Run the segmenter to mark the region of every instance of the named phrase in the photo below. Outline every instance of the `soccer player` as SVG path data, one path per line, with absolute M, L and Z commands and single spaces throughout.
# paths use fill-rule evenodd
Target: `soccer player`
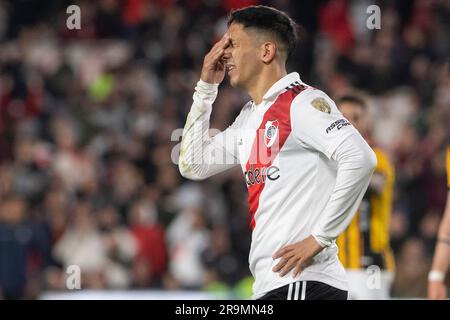
M 364 100 L 359 94 L 350 93 L 340 97 L 336 101 L 338 108 L 346 119 L 350 121 L 369 142 L 377 157 L 377 165 L 358 211 L 347 229 L 338 237 L 337 242 L 339 250 L 339 258 L 346 269 L 349 286 L 349 298 L 369 300 L 389 299 L 391 286 L 394 274 L 394 260 L 392 251 L 390 247 L 389 228 L 392 209 L 394 182 L 394 168 L 385 152 L 380 148 L 371 143 L 370 134 L 366 120 L 366 105 Z
M 376 163 L 375 154 L 355 128 L 342 117 L 335 104 L 325 93 L 304 83 L 296 72 L 286 74 L 286 61 L 296 45 L 296 25 L 285 13 L 267 6 L 253 6 L 230 12 L 227 32 L 212 48 L 205 57 L 200 77 L 193 96 L 193 103 L 185 124 L 180 148 L 179 171 L 187 179 L 201 180 L 238 165 L 241 166 L 248 189 L 252 236 L 249 258 L 249 267 L 255 279 L 253 290 L 253 299 L 284 299 L 293 300 L 326 299 L 347 299 L 347 287 L 345 271 L 337 256 L 336 238 L 347 227 L 359 205 L 368 185 Z M 232 125 L 213 137 L 209 136 L 209 119 L 219 86 L 226 73 L 229 77 L 230 84 L 248 93 L 251 98 L 244 106 Z

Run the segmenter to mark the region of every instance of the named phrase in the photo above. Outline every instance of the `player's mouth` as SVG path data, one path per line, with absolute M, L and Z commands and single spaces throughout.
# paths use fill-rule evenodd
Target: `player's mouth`
M 229 74 L 232 70 L 236 69 L 237 68 L 233 65 L 226 65 L 226 67 Z

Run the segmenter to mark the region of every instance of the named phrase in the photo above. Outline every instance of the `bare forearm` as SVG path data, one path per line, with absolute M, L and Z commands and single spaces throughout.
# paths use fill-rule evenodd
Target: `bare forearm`
M 440 225 L 433 261 L 432 270 L 440 271 L 447 274 L 450 262 L 450 191 L 447 196 L 447 202 L 443 218 Z

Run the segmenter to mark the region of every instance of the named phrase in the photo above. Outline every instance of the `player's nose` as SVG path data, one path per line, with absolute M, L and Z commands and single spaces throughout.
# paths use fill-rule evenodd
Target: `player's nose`
M 224 53 L 222 57 L 222 58 L 224 61 L 228 61 L 231 57 L 231 53 L 225 49 Z

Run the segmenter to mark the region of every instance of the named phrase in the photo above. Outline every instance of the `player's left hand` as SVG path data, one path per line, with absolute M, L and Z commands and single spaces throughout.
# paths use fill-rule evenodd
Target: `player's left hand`
M 312 235 L 299 242 L 293 244 L 287 245 L 281 248 L 273 255 L 273 259 L 281 258 L 277 265 L 276 264 L 272 270 L 275 272 L 279 272 L 280 276 L 282 277 L 288 273 L 295 267 L 293 275 L 295 277 L 305 268 L 312 262 L 312 258 L 317 254 L 323 249 Z

